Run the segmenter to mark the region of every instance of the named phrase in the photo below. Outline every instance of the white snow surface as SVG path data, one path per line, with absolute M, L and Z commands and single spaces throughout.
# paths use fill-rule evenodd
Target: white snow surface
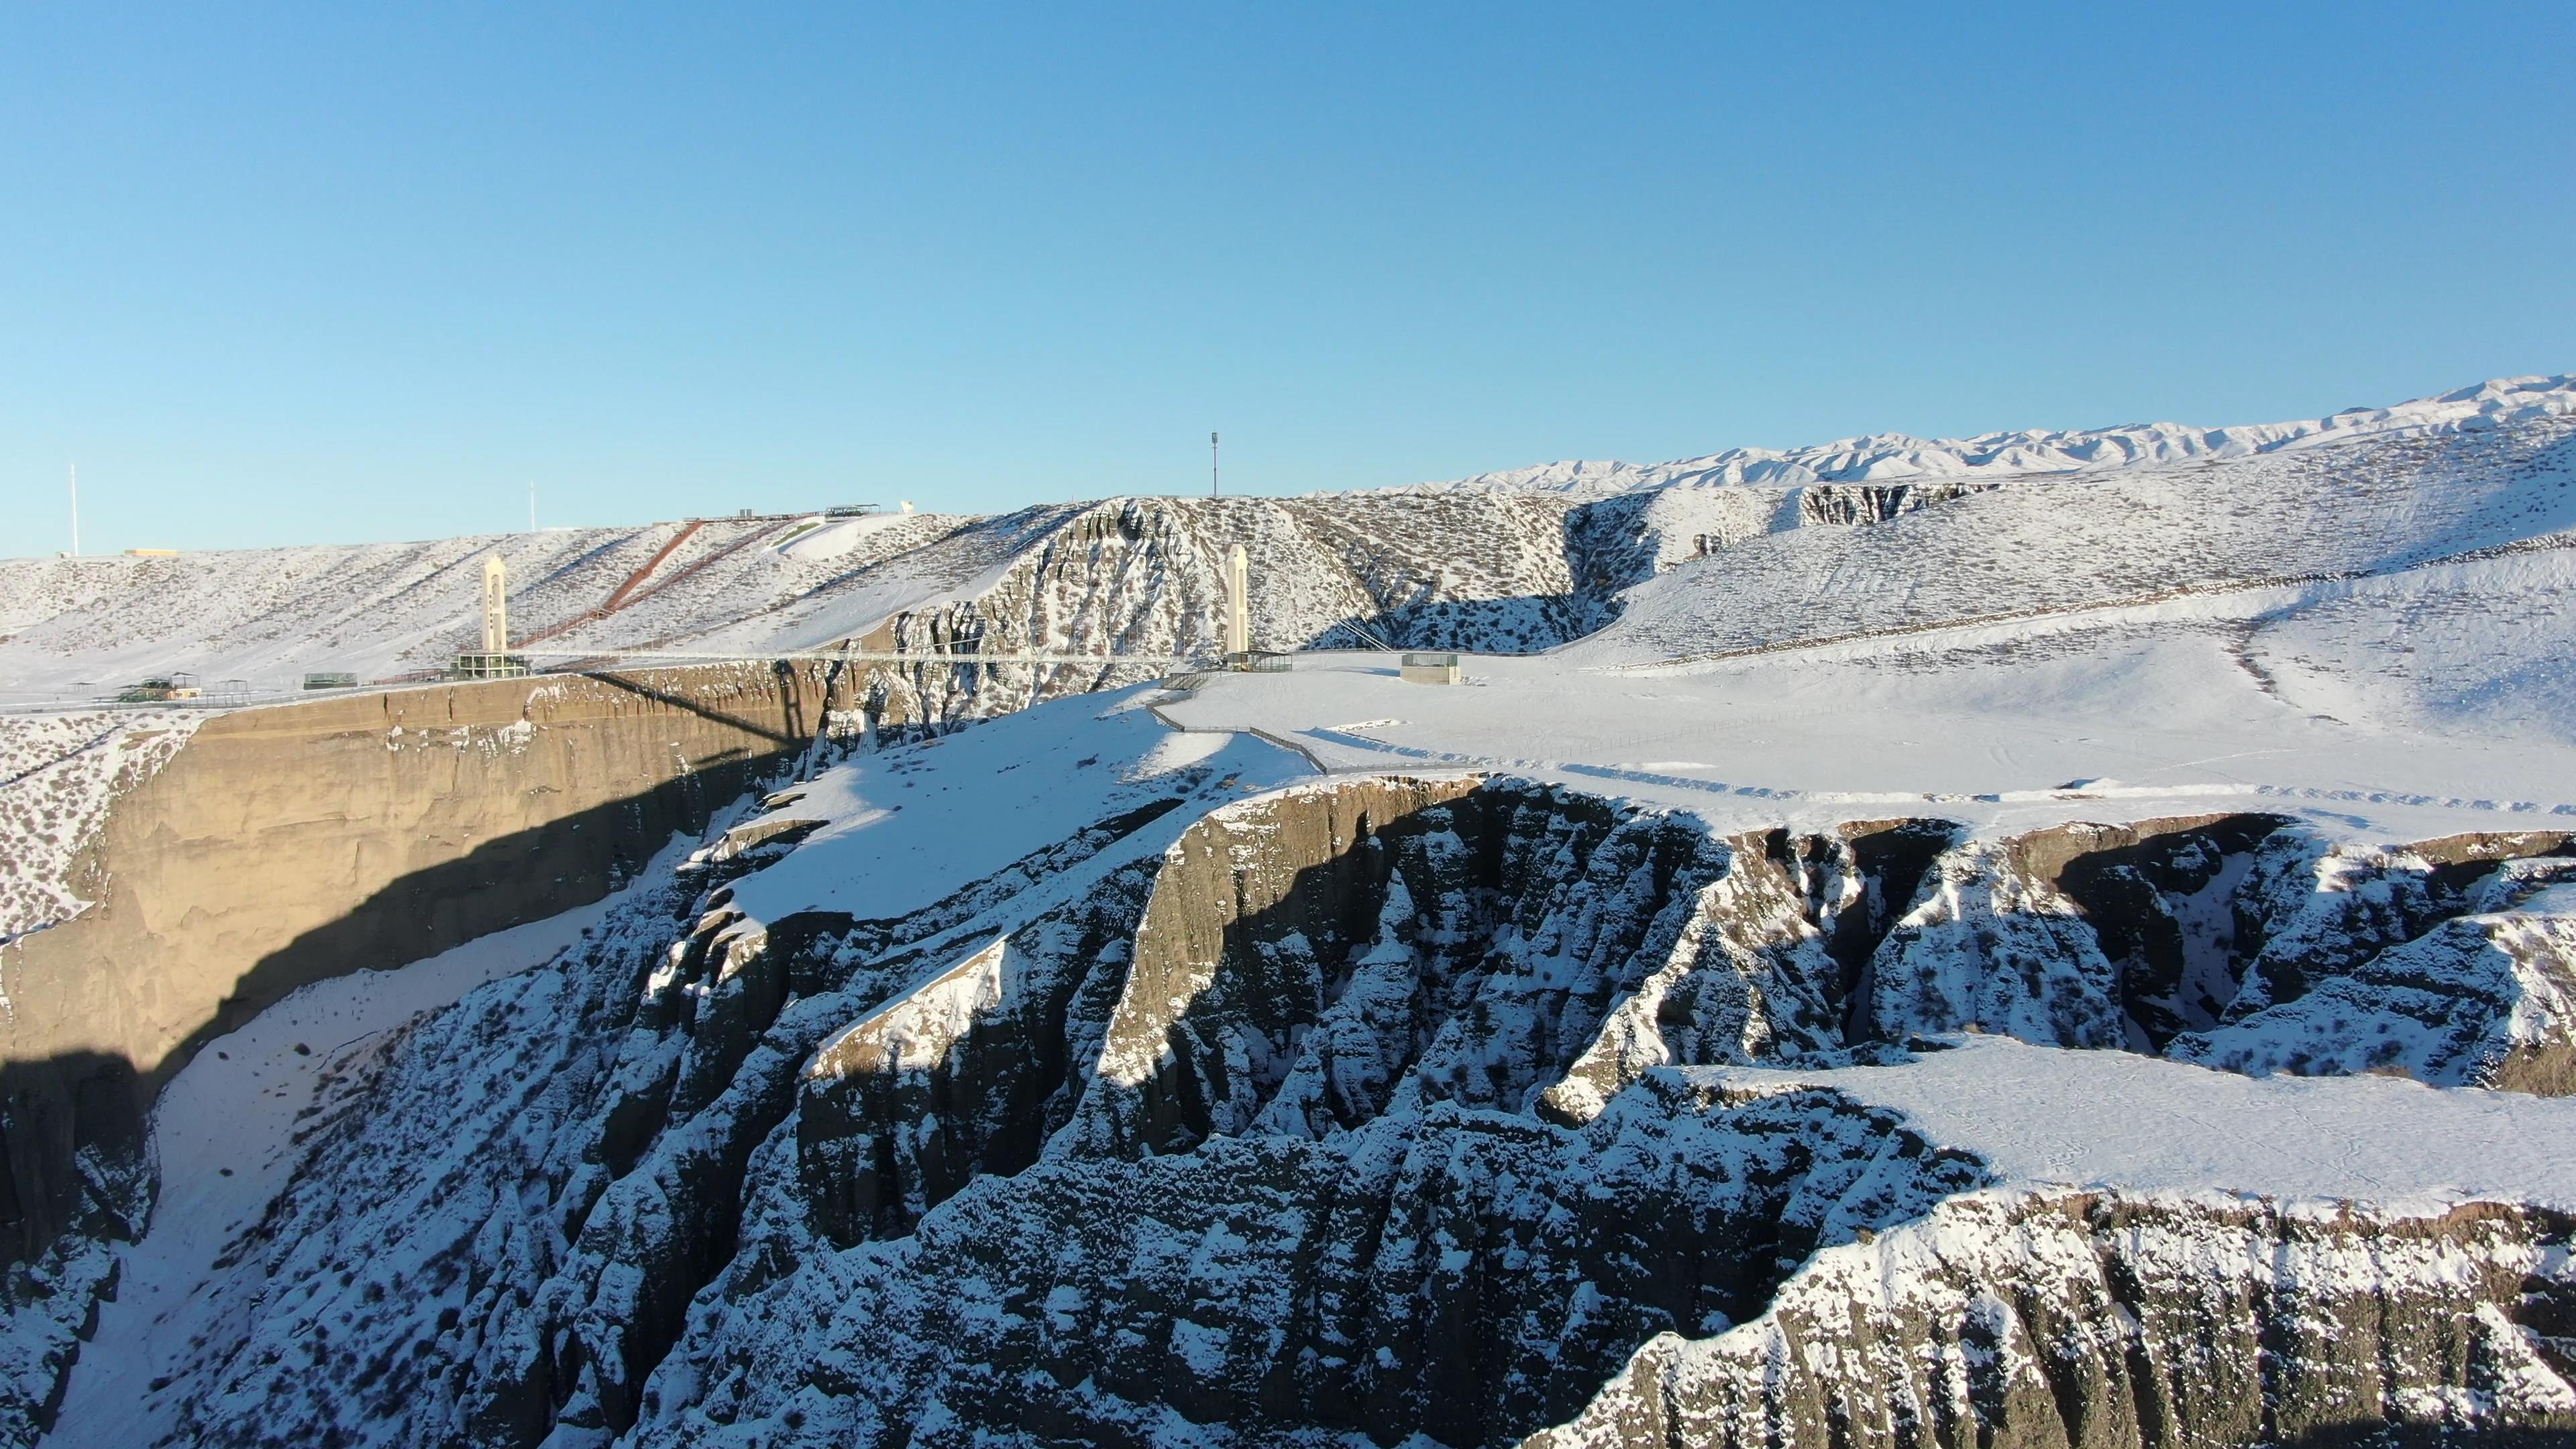
M 1463 689 L 1405 685 L 1387 655 L 1301 654 L 1290 674 L 1222 675 L 1166 713 L 1195 727 L 1257 727 L 1296 742 L 1333 770 L 1448 767 L 1515 772 L 1697 810 L 1722 828 L 1929 813 L 1998 829 L 2240 808 L 2301 815 L 2331 837 L 2364 840 L 2576 824 L 2576 482 L 2576 415 L 2555 414 L 2447 434 L 2374 434 L 2338 447 L 2017 482 L 1859 528 L 1802 528 L 1753 539 L 1630 588 L 1621 617 L 1600 632 L 1542 656 L 1469 658 Z
M 1214 676 L 1192 697 L 1163 706 L 1166 715 L 1196 728 L 1259 728 L 1308 750 L 1333 772 L 1473 770 L 1544 778 L 1605 795 L 1689 809 L 1724 831 L 1778 825 L 1821 830 L 1848 819 L 1931 814 L 2000 834 L 2074 820 L 2128 820 L 2239 809 L 2298 816 L 2329 839 L 2400 842 L 2471 830 L 2576 828 L 2576 745 L 2511 729 L 2512 716 L 2463 716 L 2446 732 L 2399 712 L 2330 718 L 2265 690 L 2233 660 L 2222 623 L 2173 610 L 2064 626 L 1993 625 L 1944 635 L 1773 652 L 1682 675 L 1580 671 L 1567 655 L 1470 659 L 1463 688 L 1403 684 L 1391 656 L 1302 656 L 1294 673 Z
M 2333 449 L 2013 483 L 1863 528 L 1804 528 L 1762 537 L 1631 588 L 1620 620 L 1571 649 L 1584 663 L 1664 669 L 1761 649 L 2166 602 L 2263 586 L 2299 586 L 2308 592 L 2263 607 L 2317 610 L 2346 596 L 2428 589 L 2454 596 L 2465 628 L 2495 629 L 2478 614 L 2528 587 L 2564 588 L 2569 547 L 2576 542 L 2576 416 L 2544 419 L 2455 437 L 2372 439 Z M 2475 564 L 2507 568 L 2492 577 L 2429 572 Z M 2259 633 L 2279 619 L 2248 617 Z
M 1762 486 L 1793 487 L 1822 482 L 1882 483 L 2116 469 L 2205 458 L 2228 458 L 2398 434 L 2461 430 L 2576 412 L 2576 375 L 2503 378 L 2387 407 L 2357 407 L 2319 419 L 2225 427 L 2197 427 L 2165 422 L 2129 424 L 2097 429 L 1998 431 L 1963 439 L 1925 439 L 1902 434 L 1873 434 L 1791 449 L 1745 447 L 1659 464 L 1572 460 L 1403 487 L 1412 491 L 1533 491 L 1587 500 L 1652 489 Z
M 2003 1036 L 1967 1035 L 1906 1065 L 1809 1071 L 1744 1068 L 1671 1068 L 1700 1083 L 1770 1091 L 1811 1083 L 1902 1112 L 1934 1142 L 1974 1152 L 1992 1168 L 2003 1188 L 2072 1187 L 2147 1193 L 2221 1192 L 2266 1197 L 2282 1203 L 2357 1201 L 2394 1213 L 2437 1212 L 2463 1201 L 2490 1200 L 2576 1208 L 2576 1102 L 2511 1093 L 2446 1089 L 2383 1076 L 2252 1078 L 2120 1051 L 2084 1051 L 2034 1046 Z
M 1185 771 L 1209 771 L 1228 796 L 1251 795 L 1306 772 L 1299 756 L 1247 736 L 1174 734 L 1144 706 L 1164 691 L 1145 686 L 1084 700 L 1070 700 L 913 746 L 858 757 L 786 792 L 764 820 L 824 820 L 787 858 L 734 883 L 734 904 L 755 920 L 773 921 L 804 910 L 842 911 L 865 920 L 902 916 L 1108 817 L 1181 793 L 1173 781 Z

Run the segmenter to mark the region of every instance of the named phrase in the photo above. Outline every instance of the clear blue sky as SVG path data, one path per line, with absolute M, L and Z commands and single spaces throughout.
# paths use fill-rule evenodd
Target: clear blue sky
M 988 511 L 1044 499 L 1205 489 L 1207 431 L 1224 431 L 1229 490 L 1285 492 L 1415 481 L 1576 456 L 1641 461 L 1874 432 L 2274 420 L 2392 401 L 2508 373 L 2576 371 L 2576 5 L 2044 8 L 1475 5 L 1453 6 L 9 6 L 0 32 L 0 555 L 65 547 L 64 466 L 80 463 L 88 549 L 423 537 L 521 526 L 530 479 L 551 525 L 871 500 Z

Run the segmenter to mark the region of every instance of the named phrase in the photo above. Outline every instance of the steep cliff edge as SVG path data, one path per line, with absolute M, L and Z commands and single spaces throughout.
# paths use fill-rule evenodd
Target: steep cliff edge
M 56 1380 L 93 1295 L 113 1288 L 98 1242 L 133 1237 L 149 1213 L 152 1180 L 145 1121 L 155 1093 L 200 1047 L 311 980 L 420 960 L 471 938 L 598 898 L 634 874 L 677 831 L 694 831 L 757 779 L 808 749 L 828 705 L 824 671 L 759 667 L 477 683 L 192 718 L 156 773 L 126 767 L 123 788 L 74 859 L 66 884 L 91 904 L 0 947 L 0 1155 L 0 1244 L 5 1244 L 13 1339 L 50 1341 L 51 1370 L 31 1366 L 16 1382 Z
M 1237 799 L 1264 745 L 1159 733 L 1128 703 L 1065 702 L 828 773 L 582 954 L 481 990 L 409 1035 L 363 1100 L 314 1138 L 295 1185 L 206 1295 L 206 1325 L 142 1415 L 160 1443 L 250 1444 L 299 1435 L 373 1444 L 1380 1443 L 1695 1442 L 1764 1422 L 1842 1442 L 2174 1444 L 2397 1427 L 2576 1429 L 2562 1348 L 2576 1122 L 2535 1099 L 2365 1079 L 2250 1081 L 2116 1050 L 2150 1024 L 2184 1042 L 2330 889 L 2353 852 L 2272 817 L 2217 816 L 1979 837 L 1932 818 L 1736 833 L 1560 787 L 1459 775 L 1341 780 Z M 1026 751 L 1053 750 L 1088 819 L 1035 854 L 999 861 L 887 807 Z M 2549 873 L 2553 838 L 2428 845 L 2465 863 L 2373 958 L 2477 913 L 2544 921 L 2553 898 L 2495 882 Z M 2103 1134 L 2213 1114 L 2235 1125 L 2202 1159 L 2129 1151 Z M 2048 1046 L 1952 1033 L 1926 1003 L 1951 998 Z M 2318 1123 L 2367 1123 L 2363 1158 L 2301 1148 Z M 2069 969 L 2033 974 L 2015 964 L 2042 934 Z M 913 863 L 926 847 L 958 862 L 943 889 Z M 2057 1084 L 1982 1090 L 2036 1061 Z M 460 1140 L 451 1102 L 495 1103 Z
M 1922 1221 L 1820 1254 L 1753 1324 L 1705 1338 L 1657 1337 L 1570 1423 L 1529 1437 L 1525 1449 L 1748 1449 L 1786 1443 L 2047 1446 L 2566 1442 L 2576 1431 L 2567 1329 L 2576 1321 L 2576 1274 L 2569 1273 L 2570 1220 L 2564 1213 L 2482 1202 L 2425 1215 L 2064 1191 L 1976 1195 L 1941 1203 Z

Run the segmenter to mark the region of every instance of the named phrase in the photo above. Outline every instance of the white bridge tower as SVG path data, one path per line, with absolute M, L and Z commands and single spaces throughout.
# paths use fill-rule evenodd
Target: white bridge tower
M 483 611 L 482 652 L 494 656 L 505 655 L 508 650 L 507 594 L 506 566 L 497 552 L 487 558 L 483 571 L 482 594 Z
M 1225 570 L 1225 610 L 1224 651 L 1231 659 L 1247 659 L 1250 652 L 1248 581 L 1248 555 L 1243 545 L 1235 544 L 1228 551 Z
M 509 629 L 507 611 L 507 572 L 502 558 L 496 552 L 486 557 L 482 573 L 480 650 L 458 654 L 453 669 L 453 677 L 480 679 L 514 677 L 530 672 L 525 657 L 509 654 Z

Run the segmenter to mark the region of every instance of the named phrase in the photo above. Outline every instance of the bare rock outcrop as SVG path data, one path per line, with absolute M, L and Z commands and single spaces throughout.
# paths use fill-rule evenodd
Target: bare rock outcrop
M 2228 1070 L 2256 1073 L 2338 1074 L 2393 1071 L 2443 1085 L 2475 1085 L 2552 1095 L 2576 1094 L 2576 893 L 2560 887 L 2565 903 L 2553 911 L 2513 909 L 2454 916 L 2321 980 L 2291 1000 L 2250 1011 L 2220 1027 L 2176 1040 L 2171 1055 Z M 2552 860 L 2544 878 L 2576 880 L 2576 861 Z M 2496 873 L 2507 880 L 2540 874 L 2509 868 Z
M 1527 1449 L 1732 1449 L 1788 1444 L 2027 1446 L 2031 1449 L 2147 1449 L 2151 1446 L 2493 1442 L 2540 1444 L 2576 1440 L 2575 1277 L 2564 1214 L 2478 1202 L 2428 1216 L 2203 1200 L 2139 1199 L 2106 1193 L 1983 1193 L 1943 1202 L 1919 1222 L 1820 1254 L 1788 1282 L 1763 1317 L 1709 1338 L 1658 1337 L 1574 1421 L 1525 1440 Z
M 1147 1446 L 1185 1422 L 1231 1442 L 1319 1442 L 1356 1432 L 1375 1442 L 1499 1443 L 1575 1412 L 1635 1346 L 1663 1329 L 1708 1333 L 1756 1312 L 1781 1274 L 1819 1246 L 1910 1216 L 1981 1179 L 1975 1162 L 1934 1149 L 1892 1117 L 1822 1093 L 1789 1093 L 1712 1112 L 1641 1090 L 1578 1130 L 1448 1102 L 1319 1139 L 1283 1134 L 1213 1137 L 1192 1151 L 1129 1161 L 1055 1155 L 1012 1178 L 988 1178 L 955 1196 L 913 1236 L 856 1254 L 799 1255 L 796 1273 L 731 1279 L 679 1356 L 703 1394 L 669 1398 L 637 1428 L 652 1443 L 711 1443 L 752 1428 L 797 1443 L 945 1445 L 995 1441 Z M 795 1222 L 786 1208 L 752 1231 L 761 1252 L 787 1254 Z
M 2576 864 L 2568 836 L 2553 832 L 2487 833 L 2392 847 L 2331 844 L 2275 816 L 2182 817 L 2118 826 L 2071 824 L 1998 840 L 1971 840 L 1943 854 L 1870 963 L 1869 1032 L 1882 1039 L 1975 1028 L 2052 1046 L 2135 1049 L 2240 1072 L 2318 1074 L 2393 1071 L 2429 1082 L 2564 1094 L 2576 1086 Z

